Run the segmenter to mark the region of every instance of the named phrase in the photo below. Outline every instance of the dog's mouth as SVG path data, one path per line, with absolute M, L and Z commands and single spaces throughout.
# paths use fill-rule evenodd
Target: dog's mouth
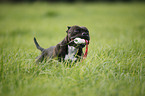
M 88 37 L 87 39 L 79 37 L 74 37 L 76 38 L 71 38 L 70 42 L 69 43 L 70 46 L 74 46 L 76 48 L 84 48 L 86 44 L 90 44 L 89 43 Z

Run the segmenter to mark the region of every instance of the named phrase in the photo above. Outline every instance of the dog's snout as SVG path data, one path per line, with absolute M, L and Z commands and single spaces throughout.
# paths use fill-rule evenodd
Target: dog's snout
M 89 35 L 85 32 L 83 32 L 82 35 L 84 36 Z
M 85 39 L 90 40 L 89 33 L 83 32 L 82 34 L 82 38 Z

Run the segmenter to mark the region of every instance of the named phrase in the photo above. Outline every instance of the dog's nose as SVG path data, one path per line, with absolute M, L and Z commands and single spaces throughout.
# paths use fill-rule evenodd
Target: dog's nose
M 85 32 L 83 32 L 82 35 L 84 36 L 89 35 Z

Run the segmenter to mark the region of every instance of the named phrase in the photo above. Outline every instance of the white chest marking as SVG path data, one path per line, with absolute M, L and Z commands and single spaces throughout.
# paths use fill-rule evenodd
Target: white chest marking
M 77 60 L 77 58 L 75 56 L 78 51 L 78 49 L 72 46 L 69 46 L 68 44 L 68 53 L 69 54 L 65 55 L 65 60 L 69 60 L 69 59 L 73 61 Z

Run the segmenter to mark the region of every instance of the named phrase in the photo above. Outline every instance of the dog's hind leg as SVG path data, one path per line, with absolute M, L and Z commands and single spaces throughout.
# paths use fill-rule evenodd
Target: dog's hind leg
M 43 54 L 39 56 L 38 55 L 36 62 L 37 64 L 42 62 L 44 59 L 44 55 Z

